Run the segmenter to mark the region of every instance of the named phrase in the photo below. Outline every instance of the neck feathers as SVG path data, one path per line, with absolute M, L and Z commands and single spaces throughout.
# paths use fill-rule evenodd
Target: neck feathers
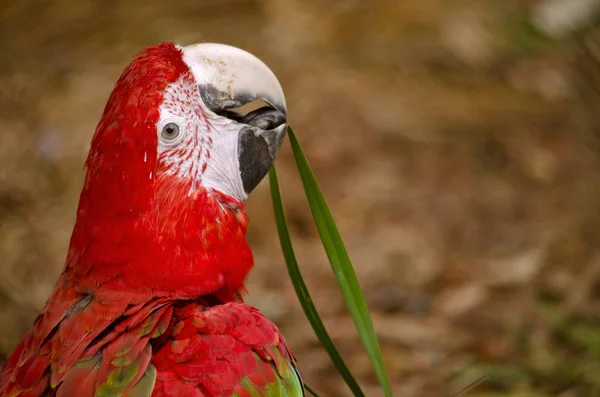
M 93 139 L 87 163 L 88 170 L 78 209 L 77 220 L 71 240 L 64 278 L 83 293 L 120 292 L 133 299 L 146 299 L 153 296 L 170 296 L 188 299 L 212 294 L 225 301 L 232 300 L 243 288 L 245 278 L 253 263 L 252 255 L 245 239 L 247 218 L 240 203 L 230 198 L 197 186 L 193 188 L 175 176 L 157 172 L 157 132 L 158 110 L 166 86 L 189 72 L 181 57 L 181 50 L 168 42 L 142 51 L 123 73 L 111 95 Z
M 181 183 L 169 176 L 165 175 L 157 178 L 150 197 L 139 198 L 147 201 L 146 206 L 132 206 L 132 212 L 96 212 L 94 208 L 86 205 L 83 193 L 67 260 L 67 273 L 71 274 L 81 292 L 96 293 L 105 291 L 130 293 L 143 298 L 159 296 L 170 296 L 182 299 L 191 299 L 207 295 L 213 295 L 224 301 L 234 300 L 244 289 L 244 281 L 253 264 L 253 257 L 245 238 L 247 218 L 240 203 L 226 196 L 202 188 L 193 191 L 185 184 Z M 106 197 L 105 200 L 113 200 L 119 197 Z

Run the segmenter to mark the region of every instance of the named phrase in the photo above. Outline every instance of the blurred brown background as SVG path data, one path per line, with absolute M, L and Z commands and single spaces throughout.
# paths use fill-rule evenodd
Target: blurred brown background
M 279 77 L 287 96 L 290 120 L 305 149 L 346 242 L 370 306 L 396 396 L 453 396 L 485 374 L 483 381 L 461 394 L 473 396 L 600 396 L 600 34 L 588 21 L 598 1 L 440 0 L 324 1 L 308 0 L 201 0 L 165 1 L 101 0 L 0 1 L 0 357 L 8 354 L 39 312 L 62 268 L 83 176 L 82 166 L 91 137 L 113 85 L 125 65 L 144 47 L 168 39 L 183 44 L 207 41 L 227 43 L 247 49 L 263 59 Z M 254 248 L 256 268 L 249 280 L 250 300 L 280 325 L 299 361 L 305 380 L 327 397 L 350 395 L 319 345 L 300 309 L 287 276 L 273 223 L 267 182 L 261 184 L 247 204 L 252 221 L 248 237 Z M 325 258 L 310 216 L 287 143 L 276 163 L 301 265 L 325 323 L 369 397 L 381 395 Z

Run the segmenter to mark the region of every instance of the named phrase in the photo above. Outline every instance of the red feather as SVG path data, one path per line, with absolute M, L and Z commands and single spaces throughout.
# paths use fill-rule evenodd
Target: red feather
M 232 302 L 207 309 L 195 304 L 189 305 L 175 312 L 177 319 L 175 329 L 181 329 L 178 333 L 172 332 L 166 342 L 157 351 L 152 361 L 158 372 L 157 384 L 153 397 L 179 396 L 178 392 L 192 386 L 202 392 L 197 396 L 231 396 L 244 377 L 248 377 L 258 386 L 263 387 L 275 381 L 276 373 L 273 369 L 271 361 L 258 358 L 261 353 L 268 355 L 267 351 L 273 348 L 277 349 L 286 360 L 294 360 L 277 328 L 256 309 L 243 303 Z

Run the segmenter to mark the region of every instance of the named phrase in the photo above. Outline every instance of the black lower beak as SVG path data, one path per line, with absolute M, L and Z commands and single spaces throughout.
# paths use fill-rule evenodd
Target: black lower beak
M 238 139 L 238 153 L 240 172 L 245 192 L 248 194 L 256 187 L 265 176 L 273 163 L 285 137 L 287 127 L 285 114 L 275 109 L 269 108 L 262 108 L 250 113 L 243 118 L 240 122 L 246 124 L 241 130 Z

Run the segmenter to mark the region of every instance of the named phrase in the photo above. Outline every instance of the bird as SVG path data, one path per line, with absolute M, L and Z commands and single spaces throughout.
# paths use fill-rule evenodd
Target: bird
M 245 280 L 255 261 L 246 239 L 248 219 L 243 203 L 271 168 L 287 132 L 287 110 L 283 90 L 274 73 L 257 57 L 239 48 L 222 44 L 206 43 L 182 46 L 167 41 L 142 50 L 122 72 L 107 102 L 92 139 L 85 166 L 86 173 L 63 271 L 40 315 L 0 369 L 0 397 L 117 397 L 253 397 L 257 396 L 304 397 L 304 387 L 293 355 L 277 326 L 255 308 L 245 303 Z

